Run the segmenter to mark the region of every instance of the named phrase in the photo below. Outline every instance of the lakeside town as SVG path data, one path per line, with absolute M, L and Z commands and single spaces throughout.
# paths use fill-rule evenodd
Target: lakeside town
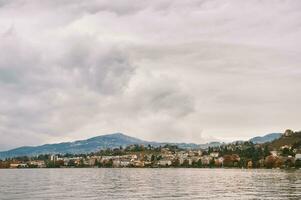
M 199 168 L 287 168 L 301 168 L 301 146 L 300 141 L 294 138 L 300 138 L 301 132 L 295 132 L 288 130 L 277 140 L 272 142 L 260 144 L 255 144 L 249 141 L 239 141 L 214 147 L 210 147 L 206 149 L 183 149 L 173 145 L 168 145 L 156 147 L 149 145 L 146 146 L 134 144 L 126 147 L 122 147 L 111 149 L 100 150 L 97 152 L 86 154 L 53 154 L 39 155 L 30 157 L 26 156 L 11 158 L 0 160 L 0 168 L 82 168 L 86 167 L 101 168 L 123 168 L 127 167 L 140 168 L 164 168 L 168 167 Z

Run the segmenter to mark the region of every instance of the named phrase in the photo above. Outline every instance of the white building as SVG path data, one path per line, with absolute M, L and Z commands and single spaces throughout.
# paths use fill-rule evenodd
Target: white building
M 296 154 L 295 157 L 296 160 L 301 160 L 301 154 Z
M 58 156 L 56 155 L 51 155 L 50 158 L 50 160 L 55 162 L 56 161 L 58 160 Z
M 209 154 L 211 155 L 210 156 L 214 158 L 218 158 L 219 156 L 219 152 L 213 152 Z
M 159 160 L 158 163 L 158 165 L 163 166 L 169 166 L 173 163 L 169 160 Z
M 120 167 L 126 167 L 130 166 L 130 161 L 128 160 L 121 160 L 120 163 Z
M 120 167 L 121 166 L 121 162 L 118 158 L 118 160 L 113 160 L 113 166 L 116 167 Z
M 271 155 L 274 156 L 278 156 L 278 152 L 276 151 L 270 151 Z
M 30 161 L 30 164 L 33 165 L 37 166 L 38 168 L 42 168 L 46 167 L 45 162 L 42 160 L 38 160 L 34 161 Z
M 11 163 L 10 166 L 10 168 L 23 168 L 27 167 L 27 164 L 23 163 Z

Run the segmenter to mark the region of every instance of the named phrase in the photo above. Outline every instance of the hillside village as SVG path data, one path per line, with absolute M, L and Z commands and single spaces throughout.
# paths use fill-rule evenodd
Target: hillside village
M 115 168 L 128 167 L 148 168 L 167 167 L 208 168 L 232 167 L 239 168 L 301 168 L 301 132 L 295 132 L 291 130 L 286 130 L 280 138 L 268 143 L 259 144 L 255 144 L 249 141 L 245 142 L 236 142 L 215 147 L 210 147 L 206 149 L 182 149 L 174 145 L 167 145 L 158 147 L 154 147 L 150 145 L 141 145 L 135 144 L 124 147 L 102 150 L 94 153 L 84 154 L 65 154 L 41 155 L 30 157 L 18 157 L 0 160 L 0 168 L 54 168 L 97 167 Z

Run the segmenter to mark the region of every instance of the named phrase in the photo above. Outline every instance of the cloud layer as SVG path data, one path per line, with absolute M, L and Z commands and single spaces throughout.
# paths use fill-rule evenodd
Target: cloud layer
M 232 0 L 195 0 L 191 1 L 175 0 L 141 1 L 133 0 L 119 1 L 105 0 L 77 1 L 47 0 L 43 1 L 23 0 L 0 0 L 0 150 L 8 149 L 13 147 L 78 139 L 119 131 L 147 140 L 168 141 L 203 142 L 214 139 L 229 140 L 246 138 L 274 131 L 281 131 L 287 128 L 300 129 L 301 75 L 301 2 L 292 0 L 252 0 L 248 1 Z

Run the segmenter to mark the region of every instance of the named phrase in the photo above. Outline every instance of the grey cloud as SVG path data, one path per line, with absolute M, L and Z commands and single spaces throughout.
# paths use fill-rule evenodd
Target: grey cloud
M 194 112 L 194 99 L 192 95 L 182 90 L 178 84 L 176 80 L 169 79 L 168 77 L 161 77 L 157 78 L 153 78 L 153 80 L 149 79 L 148 83 L 144 83 L 144 86 L 136 89 L 137 93 L 134 99 L 137 99 L 139 101 L 134 103 L 135 106 L 139 105 L 139 107 L 143 110 L 147 109 L 147 112 L 156 113 L 160 115 L 166 114 L 179 119 L 185 116 Z
M 100 134 L 119 131 L 148 140 L 202 142 L 208 139 L 244 138 L 271 131 L 281 131 L 287 128 L 298 129 L 299 123 L 297 114 L 300 110 L 300 45 L 301 39 L 300 21 L 301 15 L 300 11 L 301 3 L 293 0 L 283 1 L 256 0 L 246 1 L 210 0 L 182 1 L 161 0 L 155 1 L 109 1 L 105 0 L 75 1 L 48 0 L 44 1 L 22 0 L 0 1 L 0 138 L 0 149 L 49 142 L 84 138 Z
M 58 137 L 75 130 L 85 123 L 92 119 L 98 109 L 98 105 L 106 99 L 106 95 L 121 94 L 125 89 L 130 79 L 134 72 L 134 68 L 131 64 L 128 55 L 120 49 L 114 45 L 108 44 L 102 44 L 94 40 L 88 42 L 83 45 L 74 45 L 77 41 L 65 41 L 62 48 L 52 55 L 52 50 L 45 45 L 42 52 L 31 43 L 20 39 L 13 35 L 9 37 L 2 38 L 1 49 L 0 69 L 1 95 L 0 105 L 1 115 L 4 120 L 1 121 L 1 131 L 2 141 L 9 143 L 14 140 L 13 137 L 19 138 L 25 144 L 31 141 L 41 141 L 41 138 Z M 13 146 L 21 143 L 15 143 Z
M 114 45 L 109 45 L 100 42 L 90 37 L 76 37 L 66 43 L 67 47 L 60 56 L 58 64 L 62 69 L 67 70 L 69 75 L 75 78 L 74 82 L 78 85 L 86 85 L 101 93 L 112 94 L 112 93 L 121 92 L 126 87 L 129 80 L 134 72 L 135 68 L 126 52 L 122 49 Z

